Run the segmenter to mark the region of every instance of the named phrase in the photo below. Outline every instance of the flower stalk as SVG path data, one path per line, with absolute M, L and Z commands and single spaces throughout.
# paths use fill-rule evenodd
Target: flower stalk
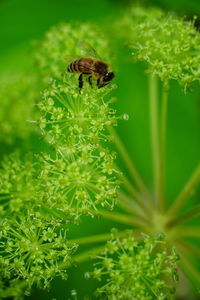
M 182 190 L 179 194 L 170 208 L 169 207 L 168 213 L 169 215 L 173 215 L 182 207 L 196 187 L 200 182 L 200 164 L 198 164 L 188 181 L 185 185 Z
M 159 204 L 162 192 L 161 191 L 160 178 L 161 180 L 160 167 L 161 167 L 160 162 L 160 149 L 158 125 L 159 124 L 158 119 L 158 79 L 156 75 L 149 75 L 149 95 L 150 127 L 151 142 L 152 154 L 153 169 L 154 185 L 154 199 L 155 203 L 154 204 L 157 209 L 160 209 Z

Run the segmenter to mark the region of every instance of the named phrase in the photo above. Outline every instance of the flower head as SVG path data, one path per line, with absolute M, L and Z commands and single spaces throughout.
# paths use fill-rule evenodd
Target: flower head
M 110 62 L 111 55 L 108 50 L 109 49 L 107 40 L 104 35 L 99 29 L 99 28 L 93 25 L 85 23 L 77 24 L 70 24 L 64 23 L 57 26 L 52 27 L 46 34 L 44 40 L 40 42 L 36 43 L 35 59 L 43 75 L 46 76 L 43 78 L 47 80 L 50 78 L 56 79 L 61 79 L 63 75 L 67 70 L 67 65 L 77 58 L 84 57 L 91 57 L 98 56 L 102 57 L 106 62 Z
M 8 214 L 18 213 L 25 209 L 32 209 L 36 204 L 35 202 L 38 197 L 38 192 L 37 170 L 33 162 L 32 155 L 27 154 L 23 161 L 22 159 L 21 161 L 19 153 L 16 152 L 4 158 L 2 163 L 2 167 L 0 170 L 0 200 L 1 198 L 0 212 L 5 215 Z
M 194 26 L 194 21 L 187 21 L 184 19 L 178 17 L 171 13 L 164 13 L 161 9 L 149 8 L 133 7 L 126 16 L 123 22 L 124 27 L 129 29 L 129 43 L 130 47 L 133 51 L 132 53 L 134 61 L 143 61 L 147 63 L 148 67 L 148 71 L 159 76 L 163 82 L 167 85 L 169 80 L 173 79 L 178 81 L 181 86 L 186 90 L 190 87 L 193 82 L 199 81 L 200 75 L 200 34 L 196 30 Z
M 178 257 L 174 250 L 170 253 L 168 253 L 163 236 L 152 237 L 145 235 L 142 240 L 138 241 L 133 237 L 133 233 L 131 230 L 126 238 L 117 238 L 117 232 L 113 233 L 112 239 L 106 245 L 104 253 L 99 257 L 100 261 L 96 264 L 96 268 L 92 274 L 96 279 L 101 280 L 105 279 L 106 283 L 96 291 L 99 296 L 106 296 L 106 299 L 133 299 L 137 300 L 170 299 L 171 295 L 176 291 L 171 282 L 178 279 L 177 271 L 175 266 L 178 259 Z
M 1 240 L 0 244 L 1 254 L 1 263 L 2 277 L 6 279 L 18 278 L 24 280 L 30 289 L 33 284 L 44 288 L 48 286 L 50 280 L 57 276 L 61 276 L 62 278 L 66 278 L 66 269 L 71 263 L 71 256 L 77 247 L 75 244 L 68 243 L 66 236 L 66 231 L 60 229 L 53 226 L 40 217 L 27 215 L 19 218 L 5 219 L 1 222 L 0 231 L 0 236 Z
M 41 116 L 38 122 L 41 131 L 45 138 L 52 147 L 52 151 L 51 155 L 44 155 L 40 158 L 41 164 L 41 170 L 40 177 L 43 203 L 51 207 L 62 211 L 69 216 L 73 216 L 76 220 L 81 214 L 93 215 L 98 205 L 105 206 L 112 208 L 115 202 L 117 195 L 118 184 L 117 173 L 114 167 L 114 161 L 115 155 L 109 148 L 108 144 L 111 140 L 111 136 L 109 132 L 109 127 L 117 125 L 117 117 L 114 109 L 109 106 L 113 99 L 108 96 L 109 92 L 113 89 L 113 85 L 100 89 L 97 88 L 95 78 L 92 79 L 93 83 L 92 89 L 86 81 L 81 92 L 78 87 L 78 79 L 77 74 L 70 74 L 67 70 L 67 63 L 66 58 L 70 58 L 68 64 L 77 58 L 86 57 L 91 57 L 96 58 L 96 52 L 103 57 L 106 62 L 110 62 L 110 54 L 107 40 L 97 27 L 89 24 L 76 24 L 72 25 L 68 24 L 61 24 L 54 27 L 46 34 L 45 39 L 36 47 L 35 57 L 41 71 L 46 80 L 51 77 L 49 87 L 43 93 L 43 97 L 41 101 L 38 105 L 41 112 Z
M 18 139 L 23 140 L 27 138 L 33 130 L 29 125 L 27 121 L 30 120 L 35 119 L 37 115 L 34 105 L 38 97 L 37 92 L 38 90 L 35 77 L 27 74 L 9 74 L 0 78 L 0 104 L 1 102 L 0 111 L 0 140 L 9 144 L 13 143 Z
M 42 160 L 40 180 L 42 184 L 41 188 L 43 196 L 42 198 L 44 204 L 51 208 L 55 208 L 64 212 L 66 215 L 74 217 L 76 221 L 81 215 L 94 215 L 99 206 L 113 208 L 117 198 L 118 184 L 118 180 L 116 171 L 113 162 L 115 155 L 104 148 L 100 154 L 92 152 L 91 150 L 86 151 L 78 155 L 66 155 L 61 152 L 57 153 L 55 158 L 53 158 L 49 155 L 44 155 Z
M 61 84 L 53 82 L 50 89 L 44 91 L 42 100 L 38 105 L 41 112 L 41 116 L 38 122 L 43 135 L 47 138 L 48 142 L 58 149 L 69 153 L 75 151 L 76 153 L 82 151 L 96 149 L 101 144 L 105 144 L 110 139 L 110 135 L 108 131 L 109 126 L 116 126 L 118 117 L 117 118 L 115 110 L 110 107 L 109 104 L 113 99 L 106 98 L 112 87 L 104 90 L 93 90 L 89 87 L 84 89 L 83 94 L 80 94 L 77 88 L 77 81 L 75 85 L 65 82 Z
M 21 280 L 19 280 L 16 278 L 8 281 L 4 278 L 1 275 L 3 274 L 0 274 L 0 295 L 1 299 L 6 299 L 23 300 L 25 295 L 28 296 L 31 294 L 27 288 L 27 285 L 25 281 Z

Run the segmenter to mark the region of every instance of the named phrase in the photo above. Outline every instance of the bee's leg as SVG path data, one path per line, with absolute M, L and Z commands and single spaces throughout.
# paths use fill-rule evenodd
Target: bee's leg
M 108 83 L 104 83 L 99 79 L 101 78 L 97 79 L 97 87 L 100 88 L 101 88 L 107 85 L 109 82 Z
M 89 76 L 88 79 L 88 81 L 91 87 L 92 87 L 92 79 L 91 81 L 92 77 L 93 76 Z
M 103 85 L 103 83 L 99 85 L 98 88 L 101 88 L 107 85 L 109 83 L 104 83 Z
M 81 89 L 83 86 L 83 74 L 81 73 L 78 79 L 79 83 L 79 88 Z
M 100 85 L 100 78 L 98 78 L 97 81 L 97 86 L 99 89 Z

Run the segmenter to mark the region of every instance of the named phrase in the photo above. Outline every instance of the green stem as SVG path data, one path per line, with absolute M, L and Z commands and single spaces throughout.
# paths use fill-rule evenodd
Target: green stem
M 184 240 L 176 239 L 176 242 L 184 248 L 190 255 L 193 254 L 196 256 L 200 257 L 200 250 L 194 246 L 193 246 L 189 244 L 185 241 Z
M 105 245 L 101 245 L 103 246 L 94 247 L 79 254 L 73 255 L 72 260 L 69 265 L 69 262 L 63 262 L 59 264 L 59 268 L 62 269 L 67 268 L 73 264 L 71 263 L 81 263 L 85 261 L 89 260 L 99 254 L 105 249 Z
M 149 223 L 149 219 L 147 219 L 147 214 L 141 208 L 134 200 L 134 199 L 128 197 L 124 192 L 120 191 L 117 203 L 119 207 L 120 207 L 129 213 L 133 213 L 131 214 L 136 215 L 141 218 L 146 222 Z M 148 215 L 149 217 L 149 214 Z
M 186 227 L 177 228 L 176 231 L 178 235 L 179 237 L 179 235 L 185 237 L 191 237 L 198 238 L 199 240 L 200 236 L 200 226 L 190 226 L 188 227 L 184 226 Z
M 98 246 L 100 247 L 95 247 L 91 249 L 87 250 L 82 253 L 78 254 L 73 257 L 73 260 L 78 263 L 81 263 L 85 261 L 89 260 L 95 256 L 99 254 L 104 250 L 105 246 Z
M 66 215 L 61 211 L 57 209 L 53 208 L 54 209 L 50 208 L 46 207 L 47 206 L 42 206 L 41 208 L 41 212 L 48 215 L 51 215 L 59 219 L 66 220 Z
M 130 216 L 120 213 L 116 212 L 112 212 L 101 210 L 99 210 L 98 213 L 101 216 L 107 219 L 114 221 L 118 223 L 121 223 L 132 226 L 137 226 L 144 227 L 145 229 L 145 225 L 141 218 L 137 218 L 132 216 Z
M 150 75 L 149 78 L 149 90 L 150 120 L 151 145 L 152 149 L 153 172 L 154 180 L 155 203 L 156 207 L 158 207 L 159 198 L 160 194 L 160 183 L 159 185 L 160 178 L 159 180 L 160 172 L 160 150 L 159 143 L 158 122 L 158 80 L 156 76 L 154 75 Z
M 126 163 L 126 167 L 129 172 L 130 175 L 133 180 L 141 193 L 144 197 L 145 198 L 150 200 L 151 197 L 148 190 L 140 176 L 135 166 L 126 149 L 115 129 L 111 127 L 109 129 L 111 134 L 114 138 L 114 142 L 125 163 Z
M 105 234 L 100 234 L 91 236 L 83 237 L 70 240 L 68 241 L 71 243 L 75 243 L 80 245 L 94 243 L 98 243 L 108 241 L 111 237 L 111 233 L 103 233 Z M 117 236 L 119 236 L 119 237 L 127 235 L 127 230 L 123 230 L 125 231 L 117 232 Z
M 200 274 L 193 266 L 190 262 L 188 257 L 185 254 L 184 256 L 185 249 L 181 246 L 183 245 L 178 246 L 180 247 L 180 258 L 181 256 L 180 264 L 185 273 L 189 272 L 191 276 L 191 280 L 194 282 L 195 279 L 195 285 L 197 282 L 199 286 L 200 278 Z
M 122 177 L 122 182 L 124 186 L 133 198 L 134 202 L 135 200 L 139 206 L 145 211 L 149 214 L 149 210 L 150 212 L 152 205 L 151 207 L 150 202 L 147 202 L 145 198 L 141 195 L 139 193 L 134 187 L 128 179 L 123 174 Z
M 73 260 L 78 263 L 80 263 L 89 260 L 99 254 L 105 249 L 105 245 L 101 245 L 103 246 L 94 247 L 91 249 L 85 251 L 79 254 L 75 255 L 74 254 Z M 141 238 L 141 234 L 140 231 L 136 231 L 138 230 L 134 231 L 134 237 L 138 238 L 139 239 Z M 117 233 L 117 236 L 125 236 L 127 234 L 127 230 Z M 110 235 L 109 233 L 109 237 L 110 239 Z
M 127 212 L 139 215 L 142 215 L 143 213 L 143 211 L 135 199 L 128 197 L 126 193 L 122 191 L 120 191 L 119 190 L 118 195 L 117 205 L 123 209 Z
M 187 221 L 193 218 L 194 218 L 200 214 L 200 205 L 196 206 L 190 210 L 181 215 L 176 218 L 172 219 L 167 225 L 168 228 L 171 228 L 179 225 L 186 222 Z
M 121 175 L 122 184 L 124 184 L 124 186 L 125 186 L 127 190 L 137 202 L 141 204 L 141 199 L 139 198 L 139 194 L 138 192 L 126 176 L 124 175 L 125 174 Z
M 198 165 L 191 176 L 187 183 L 185 185 L 183 189 L 175 200 L 168 212 L 169 215 L 174 215 L 185 202 L 190 195 L 194 190 L 196 186 L 200 183 L 200 164 L 198 164 Z
M 159 182 L 159 188 L 160 194 L 159 196 L 160 208 L 162 212 L 164 210 L 165 196 L 165 171 L 166 151 L 166 134 L 167 114 L 167 110 L 168 94 L 168 90 L 164 84 L 162 94 L 161 114 L 161 124 L 160 129 L 161 127 L 160 136 L 160 163 Z

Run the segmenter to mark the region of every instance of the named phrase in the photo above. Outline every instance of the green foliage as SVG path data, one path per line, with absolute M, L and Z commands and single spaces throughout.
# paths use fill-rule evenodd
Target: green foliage
M 166 86 L 170 79 L 177 80 L 184 89 L 185 90 L 191 87 L 192 83 L 199 80 L 200 74 L 199 66 L 200 62 L 200 36 L 194 27 L 195 17 L 193 21 L 180 18 L 171 13 L 166 14 L 164 11 L 154 8 L 145 9 L 141 7 L 133 7 L 124 19 L 124 24 L 122 23 L 126 30 L 129 25 L 129 41 L 130 47 L 133 51 L 132 53 L 134 61 L 145 61 L 148 65 L 148 72 L 158 75 Z
M 112 208 L 116 200 L 118 185 L 117 172 L 114 166 L 115 153 L 107 148 L 107 143 L 111 141 L 111 137 L 108 131 L 109 126 L 116 126 L 117 122 L 117 118 L 113 109 L 108 106 L 112 99 L 106 100 L 106 96 L 110 91 L 110 89 L 92 91 L 86 87 L 81 95 L 77 90 L 76 85 L 70 85 L 65 82 L 62 84 L 57 84 L 53 82 L 50 89 L 43 92 L 43 100 L 39 105 L 42 115 L 39 121 L 39 125 L 47 141 L 55 148 L 53 157 L 46 155 L 43 160 L 41 175 L 43 182 L 42 190 L 46 190 L 45 186 L 48 187 L 47 195 L 57 195 L 54 197 L 45 197 L 48 204 L 52 207 L 56 207 L 62 210 L 68 215 L 73 215 L 77 218 L 82 214 L 88 214 L 92 215 L 97 208 L 98 204 Z
M 68 24 L 63 23 L 57 26 L 52 27 L 46 34 L 44 40 L 41 42 L 36 42 L 35 44 L 36 48 L 35 53 L 35 60 L 37 64 L 39 69 L 43 75 L 43 79 L 47 81 L 51 78 L 55 79 L 56 78 L 62 80 L 63 75 L 66 71 L 66 65 L 70 63 L 77 58 L 89 56 L 90 57 L 95 55 L 93 49 L 97 51 L 97 55 L 104 58 L 104 60 L 110 62 L 111 58 L 109 45 L 108 40 L 105 34 L 96 26 L 87 23 Z
M 120 140 L 116 140 L 117 147 L 123 158 L 126 163 L 127 168 L 137 190 L 130 190 L 128 178 L 124 183 L 127 193 L 121 199 L 131 198 L 135 199 L 135 215 L 140 218 L 139 228 L 141 225 L 149 235 L 160 231 L 165 233 L 170 244 L 176 246 L 181 256 L 181 265 L 185 273 L 189 275 L 195 285 L 199 287 L 200 276 L 199 272 L 196 272 L 198 262 L 191 259 L 191 254 L 199 256 L 199 233 L 199 215 L 200 209 L 198 203 L 194 199 L 198 200 L 198 190 L 200 179 L 200 166 L 198 157 L 192 173 L 176 197 L 172 199 L 170 207 L 166 182 L 166 166 L 169 161 L 166 160 L 166 149 L 168 97 L 170 87 L 171 89 L 170 81 L 175 80 L 182 86 L 185 92 L 190 88 L 196 86 L 192 84 L 199 81 L 199 32 L 194 28 L 195 17 L 192 22 L 176 16 L 172 13 L 166 13 L 156 8 L 132 7 L 126 14 L 122 21 L 117 24 L 120 36 L 123 38 L 125 43 L 133 50 L 132 55 L 134 62 L 145 62 L 149 79 L 148 83 L 149 91 L 149 101 L 150 123 L 149 122 L 152 157 L 153 175 L 153 187 L 147 187 L 141 175 Z M 170 174 L 172 178 L 174 174 Z M 134 222 L 137 224 L 138 220 Z
M 39 121 L 39 125 L 43 135 L 47 137 L 48 142 L 58 149 L 70 154 L 70 152 L 74 150 L 75 156 L 79 152 L 90 150 L 96 150 L 100 144 L 107 142 L 109 138 L 108 127 L 117 125 L 117 119 L 115 111 L 108 105 L 114 100 L 111 98 L 107 100 L 106 96 L 113 90 L 108 88 L 104 90 L 92 90 L 88 87 L 84 88 L 84 93 L 80 93 L 77 88 L 77 81 L 73 84 L 64 81 L 61 85 L 55 82 L 52 83 L 50 89 L 44 91 L 42 100 L 38 105 L 41 112 L 41 117 Z
M 0 210 L 2 215 L 4 216 L 12 214 L 19 213 L 25 208 L 31 210 L 34 204 L 35 199 L 37 199 L 39 193 L 38 188 L 37 173 L 35 168 L 33 162 L 31 155 L 27 155 L 23 162 L 19 157 L 19 153 L 13 153 L 13 154 L 5 158 L 2 163 L 2 167 L 0 170 L 0 182 L 1 186 L 0 203 Z
M 108 46 L 107 40 L 99 30 L 93 26 L 87 24 L 80 26 L 76 25 L 63 24 L 50 30 L 46 35 L 44 40 L 37 49 L 35 54 L 40 70 L 57 79 L 50 82 L 50 87 L 43 92 L 43 99 L 38 105 L 41 112 L 41 117 L 39 121 L 39 126 L 45 138 L 52 146 L 54 150 L 52 156 L 45 155 L 42 163 L 41 178 L 44 183 L 41 189 L 45 191 L 45 186 L 49 188 L 44 198 L 50 207 L 58 208 L 63 211 L 68 215 L 74 216 L 75 220 L 83 214 L 93 215 L 98 205 L 105 206 L 112 208 L 116 200 L 118 185 L 117 172 L 114 167 L 114 162 L 115 154 L 107 147 L 107 143 L 111 141 L 111 137 L 108 128 L 117 125 L 117 117 L 115 111 L 108 105 L 114 100 L 108 96 L 113 87 L 99 90 L 96 88 L 91 89 L 89 86 L 84 86 L 83 92 L 80 92 L 77 87 L 77 79 L 73 74 L 67 75 L 62 73 L 66 67 L 65 57 L 71 54 L 80 56 L 82 51 L 91 51 L 91 46 L 96 48 L 98 53 L 104 53 Z M 70 56 L 69 64 L 74 58 Z M 94 39 L 95 35 L 100 38 Z
M 38 98 L 38 93 L 36 79 L 34 75 L 24 74 L 14 74 L 10 73 L 10 74 L 5 75 L 0 78 L 0 101 L 1 105 L 0 116 L 0 141 L 5 143 L 12 144 L 16 141 L 16 139 L 24 140 L 28 138 L 32 129 L 28 123 L 28 120 L 36 119 L 37 113 L 35 108 L 35 104 Z
M 32 216 L 28 212 L 27 216 L 20 216 L 20 218 L 4 219 L 1 223 L 1 243 L 0 247 L 3 258 L 1 262 L 2 277 L 8 279 L 17 278 L 24 281 L 29 289 L 34 285 L 32 284 L 45 288 L 49 285 L 49 281 L 56 276 L 61 276 L 62 278 L 66 278 L 66 268 L 71 264 L 71 256 L 77 246 L 66 241 L 66 232 L 61 230 L 56 231 L 54 227 L 47 223 L 42 217 Z
M 179 259 L 176 253 L 172 249 L 172 253 L 168 254 L 163 234 L 161 234 L 156 237 L 152 237 L 145 235 L 142 240 L 138 241 L 133 236 L 134 232 L 130 231 L 127 236 L 123 238 L 119 238 L 116 231 L 112 235 L 112 239 L 106 243 L 104 252 L 99 257 L 100 261 L 96 265 L 94 272 L 92 274 L 93 277 L 99 280 L 106 278 L 106 283 L 97 290 L 97 295 L 101 300 L 104 296 L 105 299 L 135 299 L 140 300 L 167 299 L 171 299 L 171 295 L 175 293 L 175 287 L 169 283 L 178 280 L 177 271 L 175 265 Z
M 185 242 L 185 236 L 194 236 L 194 228 L 181 226 L 200 212 L 199 206 L 194 207 L 184 214 L 181 210 L 191 193 L 198 185 L 200 177 L 200 168 L 198 164 L 191 177 L 170 208 L 166 210 L 165 171 L 166 118 L 167 106 L 167 91 L 169 80 L 175 79 L 187 90 L 193 82 L 199 80 L 199 34 L 194 30 L 192 22 L 187 22 L 171 14 L 167 14 L 157 9 L 145 9 L 137 7 L 129 11 L 128 15 L 118 23 L 118 31 L 133 51 L 134 61 L 144 61 L 148 64 L 150 100 L 150 124 L 154 181 L 154 187 L 147 187 L 115 130 L 119 119 L 128 119 L 128 115 L 118 116 L 112 106 L 114 99 L 111 95 L 115 87 L 111 84 L 99 90 L 94 83 L 92 89 L 86 81 L 82 90 L 78 90 L 77 75 L 66 73 L 68 63 L 78 57 L 88 57 L 96 54 L 88 47 L 90 43 L 105 61 L 111 62 L 108 39 L 98 28 L 89 24 L 62 24 L 51 29 L 46 35 L 43 41 L 36 43 L 35 56 L 39 71 L 34 75 L 44 88 L 37 102 L 38 88 L 20 80 L 16 83 L 3 85 L 2 99 L 8 99 L 2 107 L 2 123 L 6 123 L 5 112 L 12 99 L 20 99 L 18 108 L 19 126 L 11 114 L 9 122 L 13 136 L 22 138 L 20 126 L 26 129 L 25 119 L 32 120 L 40 129 L 42 142 L 49 146 L 48 150 L 25 156 L 14 154 L 4 159 L 0 173 L 0 210 L 3 218 L 0 231 L 1 275 L 0 291 L 4 298 L 22 299 L 34 287 L 46 288 L 54 277 L 59 276 L 66 280 L 66 270 L 73 261 L 78 262 L 89 259 L 91 254 L 95 253 L 99 260 L 92 275 L 103 282 L 96 295 L 101 299 L 172 299 L 175 289 L 175 283 L 178 279 L 176 268 L 178 257 L 174 249 L 175 245 L 181 255 L 181 265 L 184 270 L 188 269 L 198 283 L 200 276 L 191 262 L 187 261 L 185 253 L 191 246 L 189 242 Z M 80 223 L 84 215 L 92 217 L 99 214 L 108 219 L 134 227 L 134 239 L 132 231 L 112 234 L 112 239 L 106 245 L 73 255 L 79 244 L 108 241 L 108 234 L 80 238 L 69 241 L 65 231 L 69 223 Z M 122 174 L 116 162 L 116 154 L 111 147 L 113 141 L 122 157 L 129 174 Z M 158 86 L 157 76 L 163 83 L 161 110 L 159 119 Z M 40 111 L 39 119 L 32 112 L 28 115 L 24 112 L 37 104 Z M 166 240 L 162 236 L 159 232 L 164 232 Z M 141 232 L 146 232 L 141 240 Z M 199 253 L 195 248 L 191 253 Z M 7 134 L 5 130 L 3 140 Z M 118 208 L 114 211 L 116 203 Z
M 2 286 L 5 295 L 12 295 L 16 298 L 23 294 L 18 287 L 16 279 L 23 282 L 21 290 L 30 290 L 33 285 L 44 288 L 48 287 L 50 280 L 57 276 L 65 277 L 66 269 L 70 264 L 72 255 L 76 247 L 68 242 L 65 233 L 61 232 L 60 226 L 69 222 L 69 218 L 77 221 L 83 214 L 92 215 L 96 214 L 98 206 L 108 207 L 112 209 L 116 200 L 119 181 L 114 165 L 115 153 L 106 145 L 112 140 L 108 128 L 117 125 L 117 118 L 115 112 L 109 105 L 113 100 L 108 95 L 113 87 L 100 90 L 96 88 L 92 91 L 86 86 L 81 94 L 77 89 L 77 82 L 73 79 L 66 81 L 66 75 L 59 70 L 56 74 L 55 69 L 46 71 L 48 75 L 53 75 L 55 79 L 49 85 L 43 93 L 42 98 L 38 105 L 41 112 L 41 117 L 37 122 L 46 141 L 51 147 L 50 153 L 42 153 L 34 157 L 28 156 L 21 160 L 18 154 L 14 154 L 4 160 L 2 164 L 1 175 L 1 212 L 4 218 L 1 228 L 2 280 L 11 282 L 6 287 Z M 68 26 L 77 38 L 73 38 L 72 51 L 78 40 L 86 35 L 94 37 L 97 31 L 88 31 L 88 25 L 79 30 L 65 24 L 46 35 L 50 38 L 49 45 L 49 52 L 45 50 L 43 58 L 49 67 L 49 56 L 52 60 L 54 49 L 58 56 L 62 58 L 62 44 L 65 39 L 61 34 L 61 46 L 58 42 L 57 48 L 51 48 L 52 42 L 60 35 L 59 30 L 65 34 Z M 53 67 L 58 67 L 60 62 L 52 61 Z M 14 296 L 14 285 L 18 292 Z M 45 81 L 45 75 L 40 79 Z M 106 42 L 102 40 L 102 46 Z M 44 69 L 42 64 L 42 74 Z
M 101 152 L 99 156 L 95 157 L 95 153 L 85 153 L 76 158 L 67 156 L 64 154 L 57 155 L 54 159 L 47 155 L 45 155 L 41 166 L 42 170 L 40 178 L 44 204 L 48 204 L 52 208 L 56 208 L 62 211 L 69 216 L 73 216 L 76 221 L 82 215 L 94 215 L 99 206 L 105 206 L 112 209 L 116 201 L 118 185 L 117 179 L 113 165 L 113 157 L 112 153 Z
M 0 290 L 1 299 L 3 299 L 10 298 L 18 300 L 24 299 L 25 294 L 27 296 L 31 295 L 30 294 L 30 293 L 26 287 L 26 282 L 18 279 L 18 278 L 13 279 L 13 280 L 5 278 L 4 278 L 1 273 Z

